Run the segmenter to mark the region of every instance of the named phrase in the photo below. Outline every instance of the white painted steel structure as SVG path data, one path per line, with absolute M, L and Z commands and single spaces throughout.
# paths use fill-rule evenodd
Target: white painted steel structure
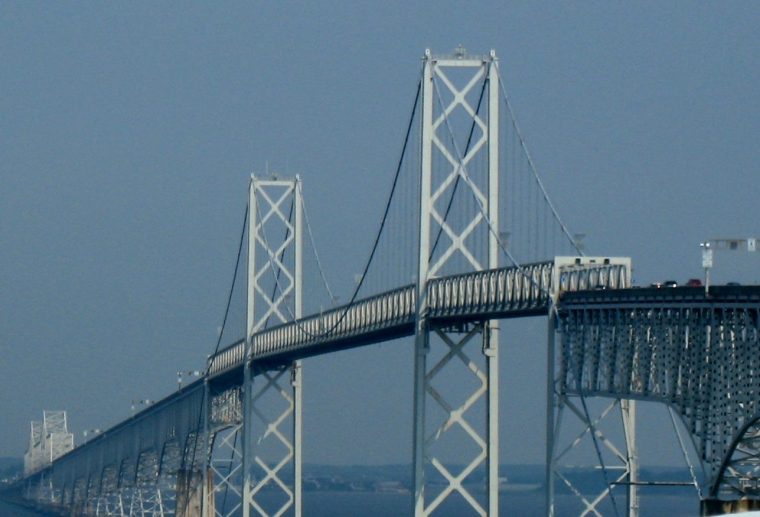
M 454 56 L 439 57 L 426 50 L 423 66 L 419 262 L 416 293 L 415 335 L 413 461 L 414 513 L 417 517 L 429 515 L 451 494 L 457 491 L 478 514 L 498 515 L 498 329 L 489 322 L 481 322 L 468 328 L 450 329 L 430 321 L 428 282 L 441 274 L 449 263 L 459 258 L 472 272 L 498 268 L 499 250 L 498 236 L 499 116 L 499 81 L 496 56 L 493 51 L 486 57 L 467 57 L 460 48 Z M 474 390 L 458 407 L 434 387 L 434 378 L 453 361 L 462 361 L 477 380 Z M 475 455 L 460 472 L 452 472 L 453 468 L 436 456 L 432 446 L 454 427 L 462 431 L 476 446 Z M 476 200 L 479 210 L 469 214 L 466 224 L 455 228 L 447 219 L 449 193 L 462 183 Z M 483 463 L 487 462 L 487 503 L 480 502 L 461 482 Z M 448 116 L 455 111 L 464 113 L 475 137 L 473 145 L 461 149 Z M 485 429 L 479 429 L 468 422 L 466 413 L 483 396 L 487 401 Z M 480 115 L 467 97 L 486 79 L 488 92 L 487 116 Z M 488 172 L 485 179 L 479 182 L 470 176 L 469 165 L 478 155 L 486 155 Z M 474 249 L 467 238 L 483 226 L 488 237 L 486 256 L 482 256 L 483 250 Z M 446 486 L 436 494 L 432 494 L 428 481 L 428 464 L 446 479 Z M 428 368 L 428 357 L 433 343 L 430 337 L 438 337 L 445 348 L 444 356 Z M 443 421 L 430 421 L 428 403 L 436 403 L 447 415 Z M 436 254 L 431 234 L 437 229 L 444 237 L 445 251 Z M 465 347 L 468 343 L 483 354 L 485 365 L 479 365 L 468 356 Z M 444 157 L 440 170 L 434 170 L 434 154 Z M 463 76 L 456 82 L 455 73 Z
M 29 444 L 24 457 L 24 475 L 29 475 L 49 465 L 56 459 L 72 450 L 74 446 L 73 434 L 68 432 L 66 412 L 45 410 L 42 422 L 32 420 L 31 424 Z
M 498 514 L 498 331 L 492 320 L 549 314 L 547 502 L 551 514 L 558 453 L 554 439 L 564 410 L 581 419 L 599 454 L 599 441 L 622 461 L 622 475 L 606 482 L 607 490 L 586 501 L 585 513 L 596 513 L 617 480 L 629 483 L 627 512 L 636 514 L 635 399 L 658 400 L 678 409 L 711 472 L 709 497 L 760 497 L 758 441 L 760 414 L 752 394 L 760 391 L 760 377 L 754 359 L 758 337 L 758 298 L 716 301 L 694 293 L 689 300 L 675 299 L 679 291 L 663 290 L 652 297 L 648 290 L 630 290 L 631 261 L 620 257 L 556 257 L 550 261 L 516 265 L 499 232 L 499 70 L 495 53 L 472 57 L 459 48 L 453 56 L 436 56 L 428 51 L 423 59 L 417 284 L 403 286 L 317 314 L 302 316 L 302 210 L 300 180 L 251 178 L 249 191 L 247 312 L 245 338 L 209 357 L 206 376 L 147 408 L 27 476 L 28 497 L 73 514 L 112 515 L 274 515 L 301 514 L 301 359 L 405 336 L 414 336 L 413 512 L 416 516 L 431 515 L 451 497 L 462 497 L 477 515 Z M 616 448 L 599 430 L 583 399 L 588 395 L 610 397 L 623 416 L 626 448 Z M 455 447 L 475 450 L 463 469 L 457 471 L 441 446 L 453 430 L 466 440 Z M 443 373 L 462 364 L 473 375 L 473 389 L 437 384 Z M 477 469 L 483 471 L 488 486 L 484 496 L 466 487 L 465 480 Z M 275 508 L 265 506 L 258 495 L 272 487 L 281 491 L 285 503 Z M 41 443 L 43 429 L 32 424 L 31 443 Z M 272 458 L 267 439 L 283 453 Z M 585 291 L 569 302 L 562 294 Z M 281 403 L 272 415 L 271 398 Z M 444 483 L 430 483 L 432 474 Z M 486 168 L 475 172 L 476 161 Z M 499 263 L 506 256 L 513 265 Z M 562 336 L 556 351 L 555 335 Z
M 243 442 L 243 516 L 248 517 L 253 511 L 258 515 L 282 515 L 292 507 L 295 517 L 301 516 L 301 422 L 302 402 L 301 365 L 298 360 L 289 365 L 280 365 L 272 370 L 254 364 L 253 336 L 267 327 L 270 319 L 283 323 L 301 318 L 302 296 L 302 191 L 299 177 L 292 180 L 262 179 L 252 176 L 249 193 L 249 220 L 246 345 L 246 360 L 244 365 Z M 281 507 L 269 509 L 257 499 L 261 491 L 273 487 L 283 492 L 286 497 Z M 264 400 L 268 394 L 272 394 L 283 402 L 272 419 L 268 415 Z M 275 440 L 285 449 L 279 458 L 264 450 L 267 441 Z M 282 478 L 283 467 L 293 462 L 294 484 L 290 487 Z M 263 383 L 260 387 L 253 380 L 257 374 Z M 283 429 L 288 419 L 292 424 L 289 430 Z M 285 260 L 288 252 L 292 253 L 291 261 Z M 282 386 L 283 381 L 291 385 L 286 388 Z

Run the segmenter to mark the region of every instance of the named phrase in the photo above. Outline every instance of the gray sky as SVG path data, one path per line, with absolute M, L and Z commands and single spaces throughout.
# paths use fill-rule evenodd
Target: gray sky
M 760 9 L 755 2 L 518 3 L 514 2 L 383 2 L 382 8 L 368 2 L 85 3 L 5 2 L 0 9 L 0 406 L 0 455 L 22 455 L 30 420 L 40 418 L 43 409 L 66 409 L 74 431 L 110 425 L 127 416 L 132 398 L 159 398 L 174 388 L 177 369 L 199 368 L 212 349 L 226 300 L 249 174 L 270 167 L 302 175 L 310 217 L 329 277 L 345 297 L 351 281 L 344 272 L 360 270 L 377 225 L 395 165 L 425 48 L 447 53 L 460 43 L 477 54 L 495 49 L 525 137 L 554 201 L 575 232 L 585 232 L 588 253 L 633 256 L 638 283 L 701 276 L 698 242 L 710 236 L 760 236 L 757 218 L 760 117 Z M 307 361 L 305 375 L 305 461 L 337 463 L 404 463 L 411 460 L 411 347 L 404 341 Z M 502 461 L 539 463 L 543 456 L 543 424 L 544 320 L 504 324 Z M 715 280 L 760 283 L 760 256 L 716 256 Z M 658 459 L 672 447 L 655 431 L 645 443 Z

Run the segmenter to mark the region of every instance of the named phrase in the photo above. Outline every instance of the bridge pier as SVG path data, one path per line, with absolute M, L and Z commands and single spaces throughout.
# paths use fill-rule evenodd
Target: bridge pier
M 176 500 L 175 513 L 176 517 L 200 517 L 203 504 L 203 497 L 205 489 L 203 481 L 203 474 L 201 470 L 191 469 L 184 469 L 177 472 L 176 481 L 176 491 L 177 495 Z
M 583 393 L 573 395 L 565 388 L 564 379 L 574 361 L 560 343 L 560 353 L 557 359 L 555 337 L 557 329 L 556 315 L 550 311 L 548 329 L 547 378 L 546 497 L 546 514 L 550 517 L 555 515 L 555 485 L 558 480 L 582 502 L 584 509 L 583 513 L 602 513 L 606 504 L 607 511 L 632 517 L 639 516 L 638 489 L 638 452 L 636 446 L 636 401 L 614 398 L 599 409 L 591 406 Z M 603 483 L 595 494 L 584 494 L 576 485 L 573 474 L 580 474 L 563 462 L 573 457 L 572 465 L 591 465 L 600 470 L 603 476 Z M 622 436 L 623 447 L 616 445 L 612 436 L 614 429 L 607 430 L 604 425 L 616 415 L 620 415 L 620 427 L 617 431 Z M 579 452 L 585 444 L 587 453 Z

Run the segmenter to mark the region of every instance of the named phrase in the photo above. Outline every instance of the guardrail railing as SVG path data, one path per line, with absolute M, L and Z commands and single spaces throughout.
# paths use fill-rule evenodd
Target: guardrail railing
M 630 286 L 630 259 L 597 257 L 558 257 L 553 261 L 468 273 L 433 279 L 428 284 L 428 317 L 443 318 L 492 315 L 504 316 L 512 312 L 540 311 L 548 306 L 550 299 L 555 299 L 560 292 L 588 289 L 600 286 L 613 289 Z M 253 359 L 270 358 L 279 354 L 291 354 L 301 350 L 351 338 L 371 335 L 380 331 L 391 330 L 413 323 L 416 315 L 416 287 L 411 284 L 358 301 L 350 306 L 343 306 L 258 332 L 252 339 Z M 241 365 L 245 357 L 245 342 L 239 341 L 211 358 L 210 374 L 214 376 Z

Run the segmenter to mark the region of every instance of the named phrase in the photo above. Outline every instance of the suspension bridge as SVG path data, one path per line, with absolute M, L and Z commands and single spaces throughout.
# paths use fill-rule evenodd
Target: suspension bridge
M 499 515 L 499 319 L 543 316 L 547 319 L 546 514 L 562 514 L 554 493 L 560 485 L 578 497 L 583 514 L 638 515 L 640 479 L 636 435 L 636 402 L 657 401 L 667 406 L 705 515 L 760 505 L 759 450 L 760 423 L 758 362 L 760 287 L 633 288 L 629 257 L 588 256 L 550 199 L 519 130 L 494 52 L 476 57 L 458 48 L 451 56 L 426 53 L 391 188 L 368 259 L 347 302 L 340 304 L 325 279 L 309 222 L 301 179 L 252 176 L 232 284 L 220 336 L 200 378 L 75 448 L 67 448 L 47 461 L 30 461 L 19 489 L 27 500 L 65 515 L 302 515 L 302 446 L 310 431 L 302 423 L 303 368 L 309 368 L 307 358 L 406 337 L 414 349 L 411 514 L 435 515 L 455 498 L 475 515 Z M 573 478 L 568 459 L 582 442 L 587 444 L 601 481 L 598 493 L 586 493 Z M 619 414 L 623 430 L 621 437 L 606 433 L 602 423 Z M 235 310 L 244 314 L 244 335 L 232 335 Z M 470 380 L 452 383 L 446 372 L 463 368 Z M 451 450 L 472 452 L 467 462 L 451 459 Z M 46 443 L 38 427 L 29 450 Z M 591 400 L 609 400 L 597 414 Z M 568 434 L 572 420 L 580 431 Z

